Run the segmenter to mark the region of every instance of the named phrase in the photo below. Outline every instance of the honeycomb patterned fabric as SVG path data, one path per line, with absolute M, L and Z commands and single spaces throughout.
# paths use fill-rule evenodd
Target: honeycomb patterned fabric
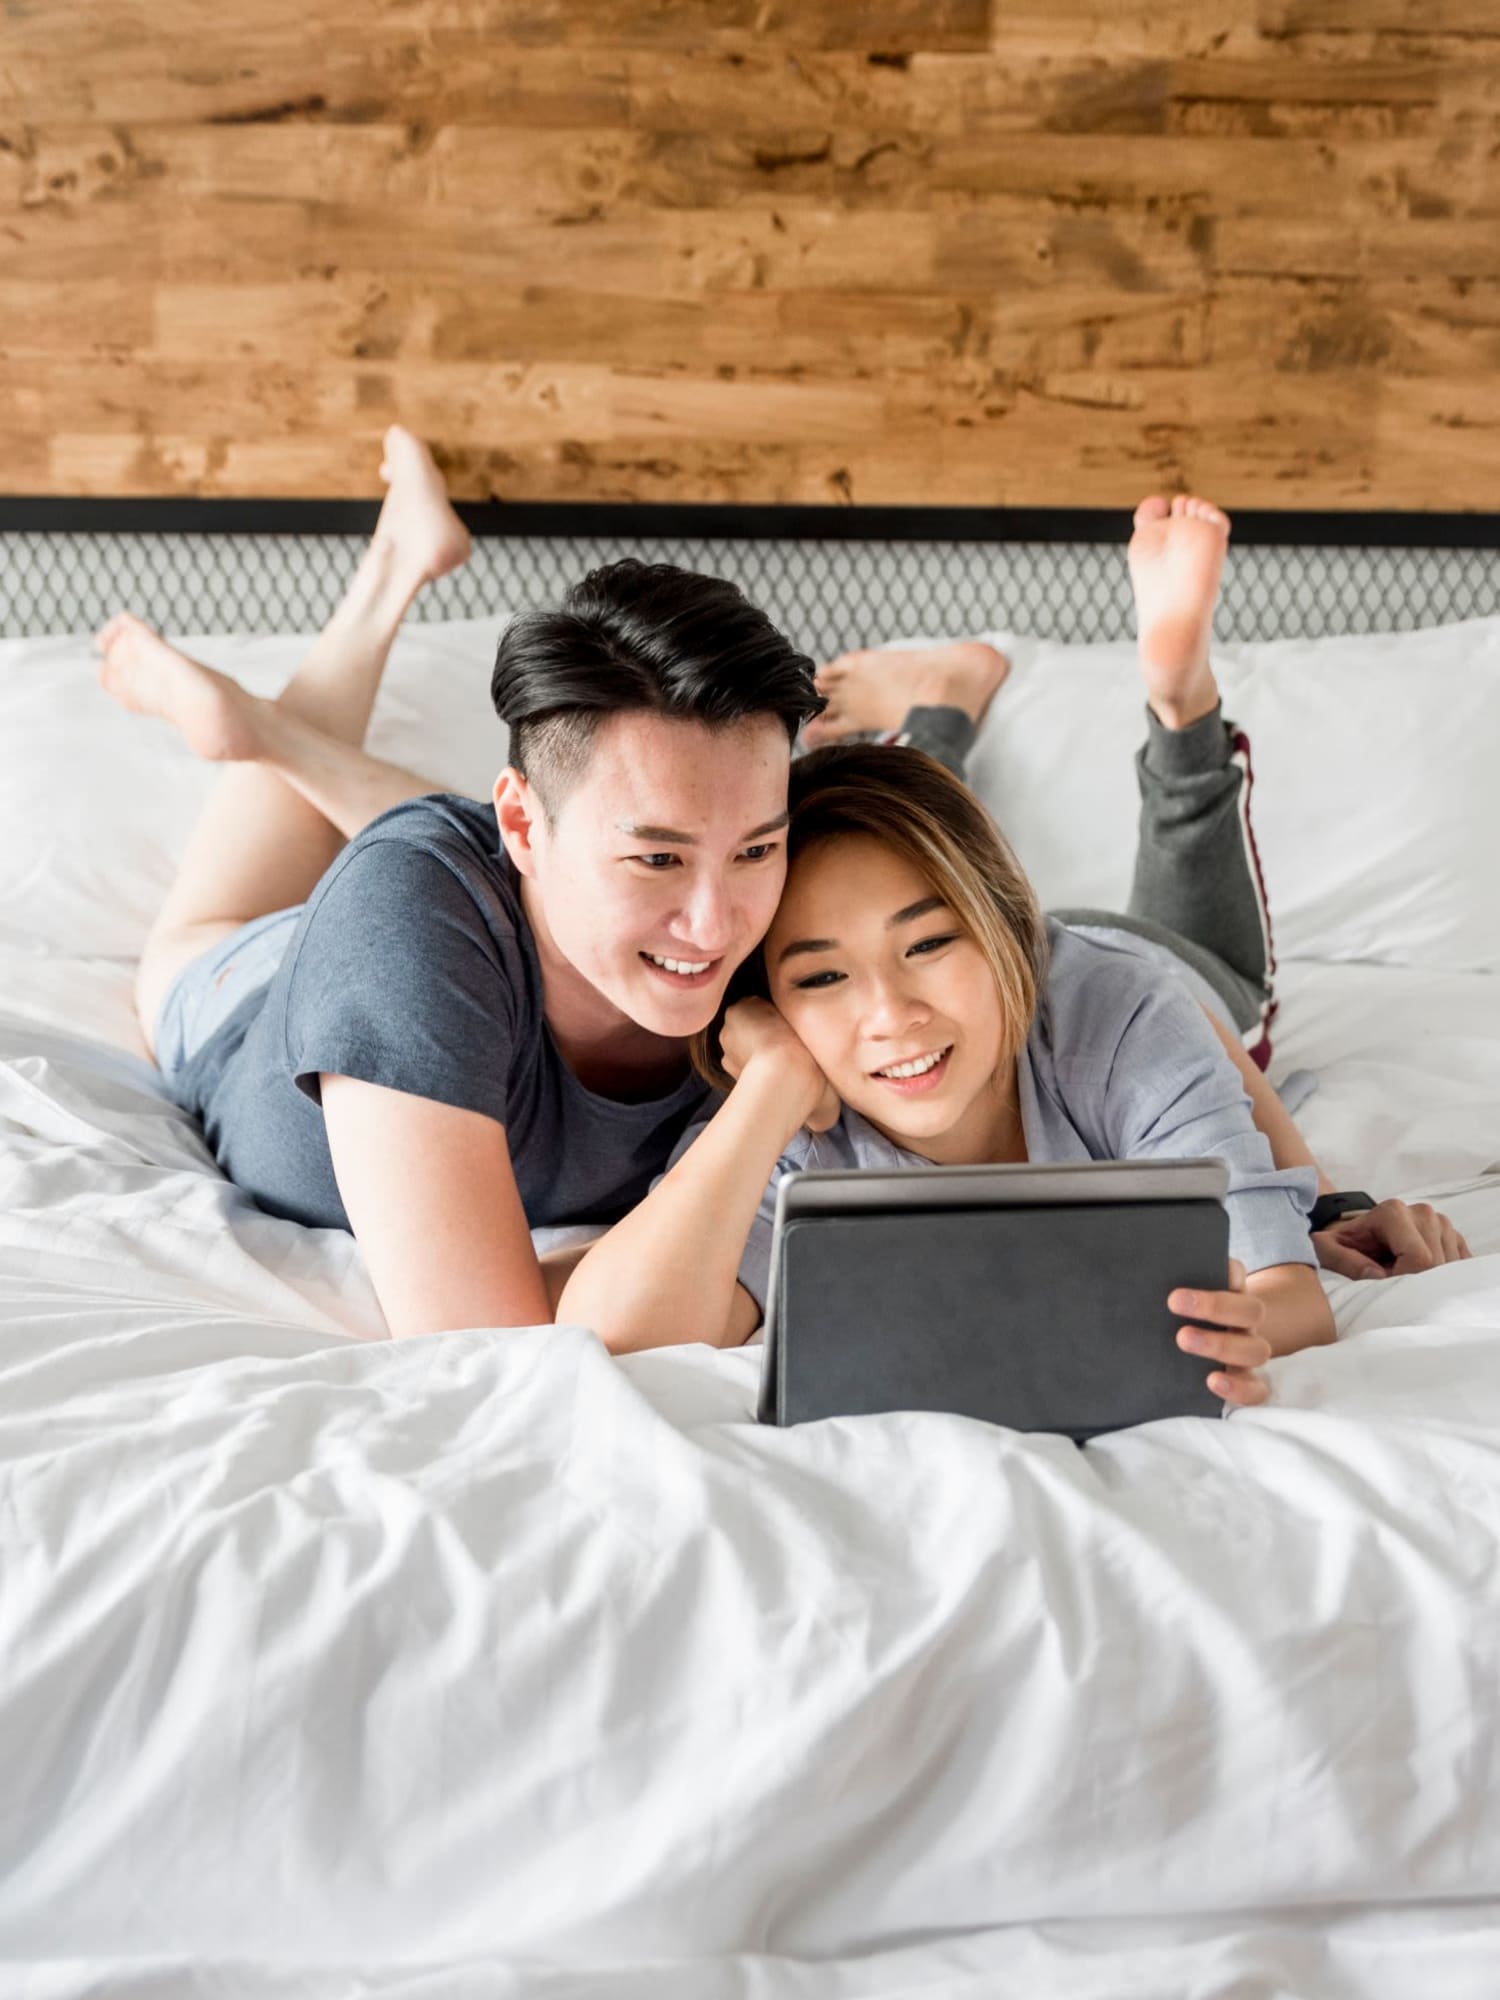
M 629 554 L 727 576 L 773 616 L 800 647 L 820 657 L 887 637 L 1012 630 L 1072 643 L 1128 637 L 1133 628 L 1122 542 L 782 539 L 698 535 L 481 536 L 466 567 L 422 593 L 411 614 L 419 620 L 482 616 L 554 601 L 590 567 Z M 365 538 L 346 534 L 4 532 L 0 534 L 0 636 L 90 631 L 117 609 L 128 606 L 169 632 L 307 632 L 324 624 L 354 569 Z M 1234 545 L 1215 627 L 1221 641 L 1405 630 L 1500 613 L 1500 553 L 1492 548 Z

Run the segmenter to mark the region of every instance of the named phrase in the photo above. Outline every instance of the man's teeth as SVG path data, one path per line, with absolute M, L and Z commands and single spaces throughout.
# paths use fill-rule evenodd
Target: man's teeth
M 946 1054 L 948 1050 L 940 1050 L 906 1063 L 880 1070 L 875 1073 L 879 1077 L 900 1078 L 914 1077 L 925 1073 L 937 1065 Z
M 648 953 L 646 955 L 653 962 L 672 972 L 684 975 L 696 975 L 706 971 L 713 961 L 693 962 L 685 962 Z

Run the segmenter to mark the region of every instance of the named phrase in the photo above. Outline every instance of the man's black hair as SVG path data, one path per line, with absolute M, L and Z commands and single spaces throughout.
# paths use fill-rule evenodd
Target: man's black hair
M 814 666 L 733 583 L 665 564 L 626 558 L 595 569 L 569 590 L 558 608 L 525 612 L 510 622 L 499 643 L 491 684 L 493 706 L 510 731 L 510 763 L 536 787 L 550 824 L 586 769 L 598 723 L 610 714 L 642 710 L 722 728 L 756 715 L 775 715 L 793 742 L 801 726 L 827 705 L 814 687 Z

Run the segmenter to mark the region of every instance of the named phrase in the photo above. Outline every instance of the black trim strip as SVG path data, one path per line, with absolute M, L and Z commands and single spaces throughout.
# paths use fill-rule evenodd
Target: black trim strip
M 598 537 L 1021 542 L 1121 542 L 1129 537 L 1129 509 L 782 506 L 487 501 L 458 503 L 457 510 L 476 536 Z M 378 517 L 377 501 L 148 497 L 126 498 L 0 496 L 0 533 L 366 535 Z M 1500 549 L 1500 514 L 1369 511 L 1233 510 L 1235 542 L 1242 544 Z

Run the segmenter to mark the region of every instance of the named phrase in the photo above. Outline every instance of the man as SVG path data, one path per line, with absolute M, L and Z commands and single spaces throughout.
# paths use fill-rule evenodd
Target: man
M 393 1334 L 550 1320 L 572 1258 L 538 1259 L 531 1228 L 618 1219 L 643 1195 L 706 1096 L 687 1063 L 687 1039 L 713 1018 L 731 973 L 768 929 L 782 888 L 789 760 L 799 729 L 823 708 L 810 663 L 732 585 L 660 565 L 614 564 L 584 580 L 559 607 L 514 620 L 501 641 L 491 691 L 512 747 L 489 804 L 435 795 L 428 782 L 367 757 L 360 747 L 389 645 L 416 591 L 466 558 L 468 543 L 426 449 L 399 428 L 385 438 L 388 495 L 369 553 L 329 627 L 276 702 L 260 702 L 125 616 L 101 633 L 103 684 L 127 705 L 173 720 L 201 755 L 232 765 L 205 811 L 143 957 L 136 998 L 144 1032 L 179 1099 L 198 1115 L 224 1170 L 271 1212 L 355 1233 Z M 1201 676 L 1227 524 L 1158 503 L 1142 510 L 1160 547 L 1132 559 L 1137 592 L 1152 613 L 1142 646 L 1158 715 Z

